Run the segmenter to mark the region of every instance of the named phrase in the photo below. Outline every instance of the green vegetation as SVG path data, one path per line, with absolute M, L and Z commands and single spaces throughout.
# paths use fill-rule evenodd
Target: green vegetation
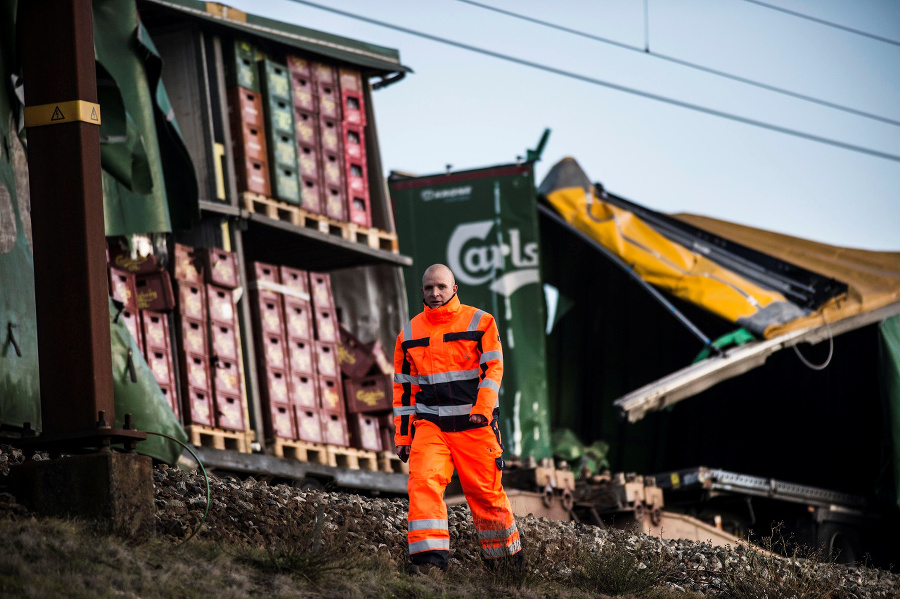
M 791 549 L 786 560 L 769 552 L 790 547 L 772 537 L 763 541 L 763 550 L 740 548 L 743 558 L 720 564 L 715 571 L 684 563 L 649 538 L 611 530 L 599 545 L 588 550 L 535 539 L 527 546 L 524 570 L 504 562 L 493 568 L 480 563 L 467 567 L 452 562 L 447 571 L 432 570 L 427 574 L 408 574 L 405 555 L 392 554 L 392 550 L 367 551 L 349 541 L 319 509 L 311 522 L 287 522 L 288 533 L 266 546 L 225 545 L 198 539 L 182 544 L 160 539 L 127 542 L 98 534 L 86 523 L 50 519 L 0 520 L 4 551 L 0 553 L 0 596 L 7 598 L 72 597 L 76 598 L 139 597 L 143 599 L 268 597 L 462 599 L 489 596 L 495 599 L 642 597 L 653 599 L 696 599 L 703 596 L 735 598 L 844 597 L 836 567 L 812 554 Z M 706 581 L 707 596 L 685 591 L 691 582 Z M 331 534 L 323 534 L 323 527 L 331 527 Z

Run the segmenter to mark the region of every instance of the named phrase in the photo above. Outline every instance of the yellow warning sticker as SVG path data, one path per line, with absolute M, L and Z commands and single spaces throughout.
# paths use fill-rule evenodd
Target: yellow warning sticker
M 78 100 L 25 107 L 25 127 L 31 127 L 67 123 L 79 121 L 97 125 L 101 124 L 99 104 Z

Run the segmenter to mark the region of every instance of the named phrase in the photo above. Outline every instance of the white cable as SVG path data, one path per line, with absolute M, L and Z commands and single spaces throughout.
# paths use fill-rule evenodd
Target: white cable
M 834 346 L 833 335 L 830 325 L 824 315 L 822 314 L 823 319 L 829 335 L 829 351 L 825 362 L 820 365 L 815 365 L 809 362 L 800 352 L 796 344 L 792 345 L 794 351 L 803 364 L 807 366 L 808 368 L 819 371 L 824 370 L 829 365 L 833 355 Z

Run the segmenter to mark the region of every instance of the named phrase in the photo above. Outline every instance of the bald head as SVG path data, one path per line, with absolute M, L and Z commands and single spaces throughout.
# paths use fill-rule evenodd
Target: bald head
M 455 282 L 455 278 L 451 270 L 446 266 L 442 264 L 434 264 L 427 268 L 423 276 L 422 285 L 423 298 L 426 304 L 431 308 L 437 308 L 448 302 L 456 293 L 458 288 Z

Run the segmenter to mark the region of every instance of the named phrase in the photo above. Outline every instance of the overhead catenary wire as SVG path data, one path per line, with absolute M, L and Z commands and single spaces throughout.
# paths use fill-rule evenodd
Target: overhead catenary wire
M 617 84 L 558 68 L 434 35 L 339 9 L 307 0 L 289 0 L 296 3 L 401 32 L 418 37 L 525 66 L 630 94 L 696 111 L 792 136 L 900 163 L 900 156 L 819 136 L 694 104 Z
M 854 34 L 897 46 L 900 46 L 900 41 L 895 40 L 873 34 L 860 30 L 798 12 L 787 9 L 757 0 L 743 0 L 743 1 L 783 13 L 806 20 Z
M 649 16 L 645 3 L 645 48 L 643 48 L 580 30 L 539 19 L 472 0 L 456 0 L 459 2 L 487 10 L 513 18 L 539 25 L 573 35 L 603 43 L 682 66 L 770 91 L 837 110 L 900 127 L 900 121 L 818 98 L 709 67 L 650 50 L 649 45 Z

